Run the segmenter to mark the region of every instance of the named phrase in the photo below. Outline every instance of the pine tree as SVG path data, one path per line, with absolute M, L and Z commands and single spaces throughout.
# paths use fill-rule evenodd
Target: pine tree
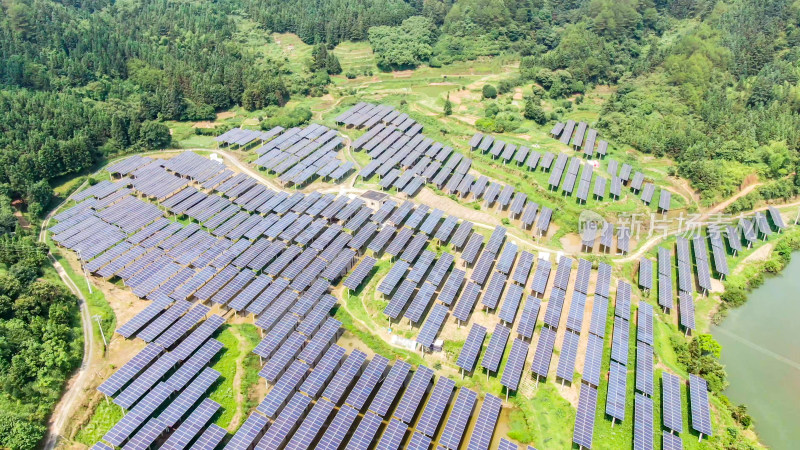
M 444 112 L 445 116 L 449 116 L 452 115 L 453 111 L 452 103 L 449 98 L 449 94 L 448 92 L 446 100 L 444 104 Z

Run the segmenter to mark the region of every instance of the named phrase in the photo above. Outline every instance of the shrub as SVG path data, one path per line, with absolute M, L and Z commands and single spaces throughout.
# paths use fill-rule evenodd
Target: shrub
M 483 86 L 482 91 L 482 97 L 485 99 L 493 99 L 497 97 L 497 89 L 493 86 L 489 84 L 487 84 Z

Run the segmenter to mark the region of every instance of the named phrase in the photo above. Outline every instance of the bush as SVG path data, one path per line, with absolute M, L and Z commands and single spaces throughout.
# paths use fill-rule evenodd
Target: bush
M 356 72 L 348 71 L 345 75 L 347 79 L 355 79 L 357 76 Z
M 483 86 L 482 91 L 482 97 L 485 99 L 493 99 L 497 97 L 497 89 L 493 86 L 489 84 L 487 84 Z
M 167 148 L 171 143 L 171 137 L 169 128 L 162 123 L 154 121 L 148 121 L 143 124 L 141 130 L 141 136 L 142 144 L 148 149 L 153 150 Z
M 305 124 L 311 119 L 312 113 L 310 109 L 299 105 L 298 107 L 290 109 L 282 108 L 277 115 L 268 118 L 261 122 L 261 128 L 267 130 L 280 126 L 287 129 Z

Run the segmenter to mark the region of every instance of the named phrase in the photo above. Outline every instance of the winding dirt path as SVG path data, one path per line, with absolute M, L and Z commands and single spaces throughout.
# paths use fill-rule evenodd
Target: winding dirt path
M 54 449 L 58 443 L 67 420 L 71 418 L 76 402 L 84 390 L 89 377 L 89 368 L 94 364 L 95 350 L 95 344 L 91 326 L 91 320 L 86 299 L 80 290 L 66 273 L 63 267 L 49 251 L 48 257 L 62 280 L 72 293 L 78 298 L 81 315 L 81 320 L 84 342 L 83 358 L 78 370 L 69 381 L 66 390 L 52 412 L 43 448 L 47 450 Z M 39 242 L 45 242 L 46 232 L 50 220 L 68 199 L 66 199 L 48 214 L 42 224 L 38 238 Z M 78 189 L 84 187 L 84 182 Z

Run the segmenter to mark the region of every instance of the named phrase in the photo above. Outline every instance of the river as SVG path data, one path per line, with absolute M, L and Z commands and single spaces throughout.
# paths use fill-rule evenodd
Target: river
M 800 438 L 800 355 L 800 253 L 795 253 L 792 260 L 779 276 L 767 278 L 764 284 L 750 294 L 747 302 L 739 308 L 732 310 L 720 326 L 712 327 L 711 332 L 722 346 L 722 361 L 725 365 L 730 384 L 725 393 L 734 404 L 745 404 L 755 423 L 755 429 L 764 444 L 775 449 L 795 449 Z

